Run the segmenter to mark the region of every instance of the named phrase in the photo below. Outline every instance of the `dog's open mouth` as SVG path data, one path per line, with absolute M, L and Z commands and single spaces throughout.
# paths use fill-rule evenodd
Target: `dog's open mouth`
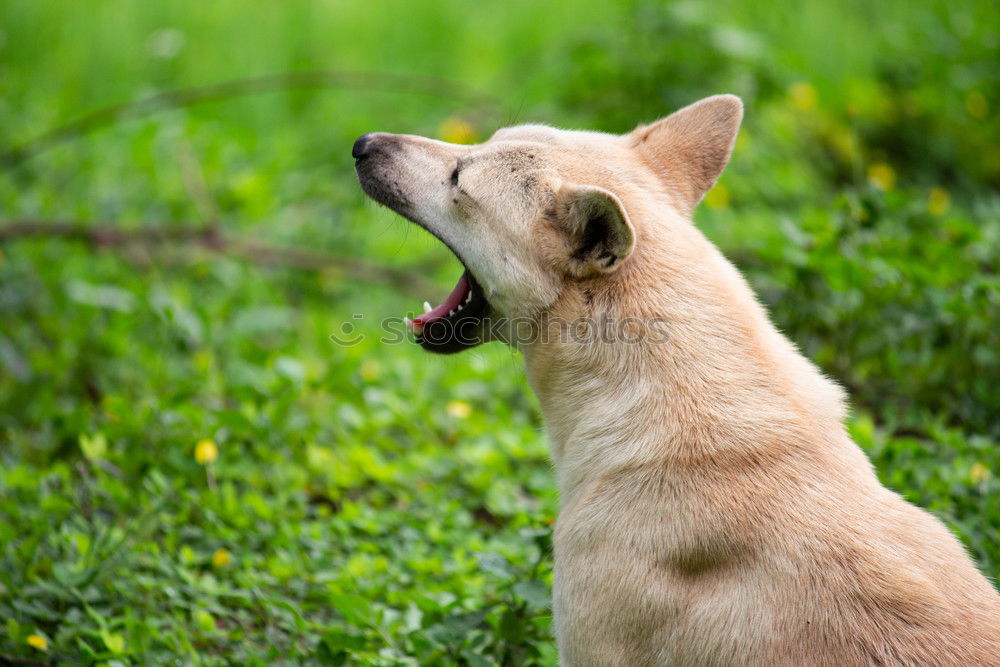
M 453 290 L 441 304 L 433 308 L 426 301 L 423 307 L 424 313 L 412 319 L 404 318 L 407 326 L 421 346 L 431 351 L 446 353 L 459 351 L 482 343 L 482 331 L 483 317 L 488 309 L 488 303 L 482 289 L 470 272 L 466 268 Z
M 457 284 L 444 302 L 433 308 L 425 301 L 423 314 L 412 319 L 404 318 L 407 326 L 419 344 L 427 350 L 442 353 L 450 353 L 473 347 L 485 341 L 486 323 L 484 319 L 489 307 L 483 289 L 466 267 Z M 439 239 L 454 253 L 454 249 L 416 216 L 399 186 L 386 165 L 392 152 L 398 150 L 399 140 L 391 135 L 376 133 L 363 135 L 353 144 L 352 155 L 356 161 L 356 169 L 362 189 L 374 200 L 422 227 Z

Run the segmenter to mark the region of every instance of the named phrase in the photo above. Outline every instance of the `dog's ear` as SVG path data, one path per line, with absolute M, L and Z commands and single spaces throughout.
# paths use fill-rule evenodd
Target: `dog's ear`
M 635 241 L 634 228 L 620 200 L 611 192 L 600 187 L 567 183 L 562 185 L 557 195 L 556 222 L 566 236 L 568 250 L 567 263 L 569 272 L 579 277 L 614 271 L 631 252 Z
M 685 215 L 689 215 L 695 206 L 715 183 L 729 159 L 738 133 L 743 113 L 743 105 L 738 97 L 731 95 L 716 95 L 696 102 L 650 125 L 637 127 L 629 136 L 634 147 L 676 198 Z

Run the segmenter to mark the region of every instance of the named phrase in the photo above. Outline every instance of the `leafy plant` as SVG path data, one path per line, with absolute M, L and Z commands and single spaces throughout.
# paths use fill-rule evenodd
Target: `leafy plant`
M 754 3 L 553 2 L 469 5 L 456 0 L 370 5 L 293 0 L 248 11 L 233 3 L 44 3 L 10 0 L 0 31 L 0 154 L 35 146 L 0 171 L 0 419 L 0 661 L 87 664 L 556 664 L 549 608 L 551 526 L 558 505 L 539 414 L 514 353 L 494 345 L 449 360 L 427 356 L 414 346 L 384 344 L 382 318 L 403 316 L 420 302 L 407 292 L 428 281 L 444 291 L 460 269 L 448 252 L 416 229 L 364 201 L 353 179 L 349 146 L 361 132 L 382 129 L 472 139 L 508 122 L 535 121 L 624 132 L 708 93 L 741 93 L 748 110 L 732 165 L 697 213 L 696 221 L 744 270 L 784 332 L 853 394 L 852 435 L 872 457 L 885 483 L 948 521 L 989 576 L 1000 576 L 1000 389 L 1000 279 L 1000 160 L 997 117 L 1000 9 L 992 2 L 797 3 L 762 13 Z M 248 81 L 300 81 L 287 71 L 340 71 L 320 86 L 256 90 Z M 70 223 L 61 237 L 10 235 L 12 220 Z M 152 97 L 158 103 L 97 113 L 98 123 L 72 123 L 112 104 Z M 32 141 L 67 125 L 64 141 Z M 345 333 L 364 338 L 352 346 L 335 343 Z

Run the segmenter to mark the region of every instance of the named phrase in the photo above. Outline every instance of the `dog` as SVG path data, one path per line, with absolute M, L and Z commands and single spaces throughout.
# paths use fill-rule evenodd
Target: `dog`
M 744 112 L 740 98 L 719 94 L 623 135 L 526 125 L 500 129 L 482 145 L 454 145 L 416 136 L 372 133 L 359 137 L 352 150 L 361 187 L 370 197 L 427 230 L 452 250 L 466 269 L 446 301 L 407 322 L 417 342 L 432 352 L 455 352 L 493 339 L 520 349 L 531 387 L 540 400 L 560 492 L 560 510 L 554 533 L 553 623 L 562 665 L 624 665 L 1000 665 L 1000 597 L 942 522 L 879 484 L 870 461 L 845 431 L 846 395 L 778 332 L 736 268 L 691 223 L 692 212 L 729 160 Z M 597 335 L 600 323 L 631 323 L 633 328 L 610 326 L 613 336 Z

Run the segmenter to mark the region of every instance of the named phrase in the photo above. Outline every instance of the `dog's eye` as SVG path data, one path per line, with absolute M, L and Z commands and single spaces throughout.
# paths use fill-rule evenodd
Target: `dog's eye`
M 459 170 L 457 166 L 456 166 L 452 173 L 450 178 L 452 186 L 457 186 L 459 179 Z

